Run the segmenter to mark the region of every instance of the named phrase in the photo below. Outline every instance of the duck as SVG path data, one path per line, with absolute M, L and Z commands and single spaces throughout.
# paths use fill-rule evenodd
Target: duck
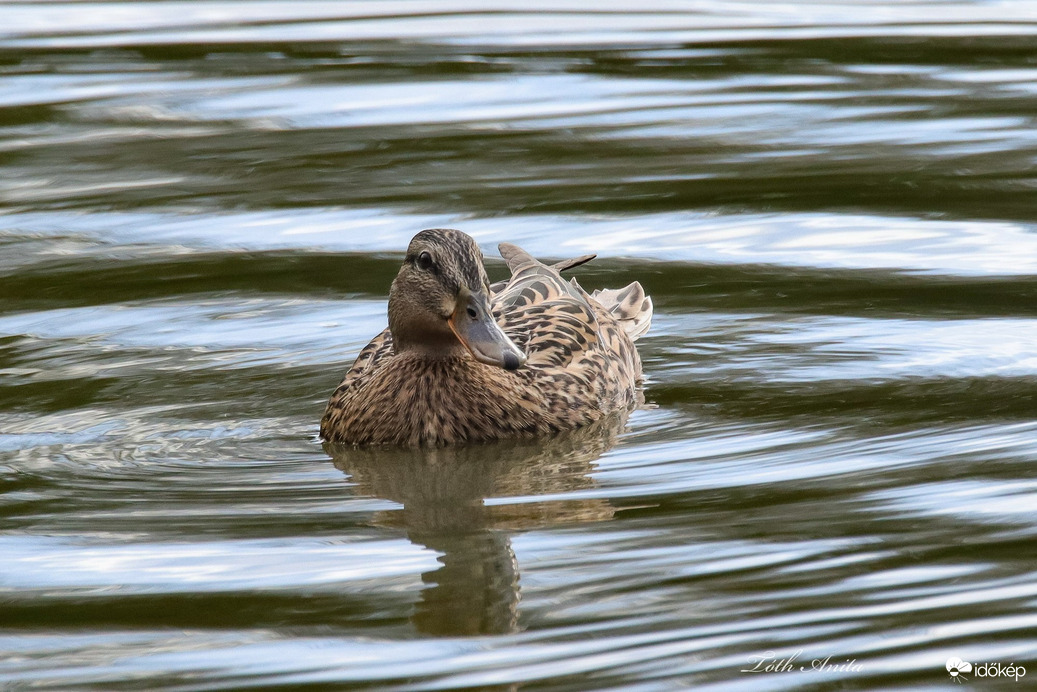
M 432 447 L 552 434 L 585 426 L 619 411 L 629 411 L 643 401 L 641 360 L 633 342 L 649 330 L 653 313 L 652 301 L 638 281 L 620 289 L 585 291 L 576 280 L 566 281 L 561 274 L 596 257 L 587 255 L 547 266 L 516 245 L 501 242 L 498 248 L 510 271 L 510 278 L 491 285 L 476 241 L 458 229 L 423 229 L 410 241 L 401 267 L 389 290 L 388 327 L 363 348 L 330 398 L 320 424 L 320 436 L 328 443 L 362 446 Z

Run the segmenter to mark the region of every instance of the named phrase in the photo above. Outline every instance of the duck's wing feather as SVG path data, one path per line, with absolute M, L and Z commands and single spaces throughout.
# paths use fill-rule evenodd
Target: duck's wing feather
M 393 342 L 391 333 L 388 327 L 375 337 L 360 352 L 333 395 L 333 399 L 356 385 L 360 379 L 380 366 L 384 359 L 392 355 L 393 351 Z
M 564 260 L 549 266 L 559 273 L 582 265 L 596 258 L 597 254 L 590 254 Z M 496 294 L 505 288 L 510 283 L 511 278 L 496 282 L 490 286 L 491 293 Z M 529 254 L 516 246 L 504 243 L 500 245 L 516 249 L 525 254 Z
M 647 296 L 641 284 L 635 281 L 622 289 L 603 289 L 595 290 L 590 297 L 596 301 L 615 318 L 632 341 L 648 332 L 650 327 L 654 309 L 651 298 Z
M 558 262 L 550 266 L 556 271 L 560 273 L 579 266 L 588 262 L 596 258 L 597 254 L 588 254 Z
M 630 338 L 634 340 L 646 333 L 650 326 L 654 308 L 651 298 L 647 295 L 639 282 L 634 282 L 620 289 L 599 289 L 588 295 L 574 277 L 569 284 L 574 290 L 569 293 L 586 298 L 591 305 L 602 308 L 617 321 Z M 509 281 L 499 284 L 501 290 L 530 275 L 545 276 L 556 276 L 561 272 L 581 265 L 595 258 L 597 255 L 586 255 L 560 262 L 548 267 L 538 261 L 522 249 L 512 244 L 503 243 L 498 247 L 513 274 Z
M 543 264 L 517 246 L 503 243 L 498 247 L 513 274 L 505 286 L 493 296 L 494 314 L 506 332 L 527 353 L 529 367 L 567 368 L 580 361 L 587 353 L 597 350 L 602 338 L 595 309 L 589 296 L 581 288 L 562 279 L 556 267 Z M 587 262 L 592 257 L 582 257 L 560 263 L 564 269 Z

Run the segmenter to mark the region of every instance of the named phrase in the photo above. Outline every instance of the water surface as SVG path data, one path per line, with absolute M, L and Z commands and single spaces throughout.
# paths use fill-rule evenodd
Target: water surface
M 7 3 L 0 11 L 0 685 L 6 688 L 205 689 L 268 687 L 756 689 L 954 687 L 947 659 L 1024 664 L 1037 676 L 1035 541 L 1037 537 L 1037 249 L 1034 162 L 1037 158 L 1037 8 L 1031 2 L 598 2 L 271 2 Z M 492 279 L 506 274 L 494 245 L 514 241 L 545 258 L 600 254 L 576 274 L 588 289 L 640 280 L 657 304 L 653 330 L 640 341 L 649 406 L 601 426 L 551 440 L 418 452 L 325 449 L 315 435 L 326 399 L 359 349 L 384 326 L 386 293 L 411 235 L 431 226 L 461 227 L 484 246 Z M 796 661 L 791 672 L 743 673 L 768 657 Z

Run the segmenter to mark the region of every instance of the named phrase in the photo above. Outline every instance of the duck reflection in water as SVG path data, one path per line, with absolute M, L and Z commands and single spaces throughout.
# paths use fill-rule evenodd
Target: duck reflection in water
M 604 521 L 613 518 L 614 508 L 604 499 L 582 499 L 537 501 L 530 496 L 559 494 L 594 488 L 594 461 L 614 445 L 625 424 L 626 413 L 616 413 L 588 427 L 544 439 L 420 449 L 357 448 L 326 443 L 325 448 L 338 468 L 352 477 L 357 493 L 401 503 L 403 510 L 376 512 L 373 521 L 377 526 L 403 528 L 412 542 L 440 552 L 441 567 L 422 576 L 426 585 L 412 620 L 418 632 L 444 636 L 502 634 L 517 631 L 520 594 L 519 567 L 510 541 L 514 533 L 562 524 Z M 490 498 L 523 498 L 519 501 L 486 503 Z

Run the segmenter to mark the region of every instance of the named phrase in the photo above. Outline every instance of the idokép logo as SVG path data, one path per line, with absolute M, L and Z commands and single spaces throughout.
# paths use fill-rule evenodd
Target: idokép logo
M 969 679 L 968 674 L 978 678 L 1014 678 L 1017 683 L 1026 673 L 1025 667 L 1011 663 L 1006 665 L 1001 663 L 987 663 L 973 664 L 956 657 L 952 657 L 947 660 L 945 667 L 952 679 L 959 683 Z

